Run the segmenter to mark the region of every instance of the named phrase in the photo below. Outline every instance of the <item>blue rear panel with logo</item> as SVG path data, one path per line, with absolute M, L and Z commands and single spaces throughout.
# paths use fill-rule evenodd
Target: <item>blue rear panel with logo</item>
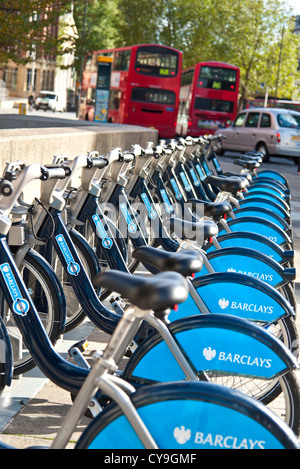
M 246 284 L 239 284 L 232 282 L 221 281 L 217 283 L 208 283 L 197 287 L 197 292 L 203 302 L 211 313 L 219 313 L 240 317 L 258 322 L 271 323 L 276 321 L 287 314 L 287 312 L 284 304 L 265 292 Z M 177 311 L 172 310 L 168 318 L 172 321 L 186 317 L 196 315 L 201 313 L 197 305 L 190 294 L 188 298 L 184 303 L 177 305 Z
M 253 412 L 253 418 L 248 414 L 243 414 L 235 409 L 217 402 L 207 402 L 195 399 L 175 399 L 152 403 L 138 408 L 138 412 L 160 449 L 175 449 L 179 450 L 194 449 L 285 449 L 279 438 L 275 436 L 276 431 L 269 423 L 265 422 L 259 411 Z M 126 417 L 120 416 L 114 420 L 102 430 L 100 434 L 96 436 L 90 444 L 88 449 L 142 449 L 143 447 L 139 439 L 133 430 Z M 148 458 L 153 457 L 152 463 L 158 462 L 154 454 L 149 453 Z M 178 459 L 181 454 L 176 454 Z M 187 460 L 185 455 L 183 462 Z

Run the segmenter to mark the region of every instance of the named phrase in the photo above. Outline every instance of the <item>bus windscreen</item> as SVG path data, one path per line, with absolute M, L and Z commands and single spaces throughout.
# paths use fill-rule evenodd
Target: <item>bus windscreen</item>
M 197 83 L 199 87 L 219 90 L 234 91 L 236 88 L 236 69 L 223 68 L 208 66 L 201 66 L 198 81 Z
M 177 75 L 178 67 L 178 53 L 170 50 L 159 47 L 144 46 L 138 48 L 136 57 L 135 70 L 139 73 L 147 75 L 163 77 L 173 77 Z

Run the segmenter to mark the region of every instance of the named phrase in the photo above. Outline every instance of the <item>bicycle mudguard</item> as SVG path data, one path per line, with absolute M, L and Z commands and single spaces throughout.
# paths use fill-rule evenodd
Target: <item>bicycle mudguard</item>
M 275 170 L 269 170 L 271 169 L 266 170 L 260 170 L 256 172 L 257 179 L 262 177 L 276 180 L 283 184 L 284 186 L 289 187 L 288 184 L 288 180 L 279 172 Z
M 206 254 L 206 258 L 214 272 L 235 272 L 259 279 L 276 288 L 296 279 L 295 278 L 296 272 L 294 268 L 289 268 L 285 269 L 278 263 L 266 255 L 252 249 L 240 247 L 239 248 L 231 247 L 213 251 Z M 194 275 L 196 277 L 201 277 L 210 273 L 204 265 L 202 270 Z
M 239 217 L 249 216 L 252 217 L 260 217 L 266 220 L 268 220 L 274 223 L 286 232 L 291 236 L 291 228 L 287 222 L 279 215 L 275 213 L 271 210 L 266 208 L 251 207 L 246 205 L 234 210 L 234 216 L 238 218 Z M 232 218 L 229 213 L 226 217 L 227 221 Z
M 240 208 L 243 208 L 244 206 L 256 208 L 266 208 L 281 216 L 281 217 L 289 223 L 290 219 L 290 215 L 283 207 L 271 200 L 266 200 L 265 197 L 259 197 L 255 196 L 257 197 L 252 197 L 246 198 L 242 200 L 239 200 L 239 204 Z
M 232 247 L 242 247 L 254 249 L 259 251 L 270 257 L 277 262 L 281 264 L 288 262 L 293 262 L 294 255 L 294 251 L 290 250 L 284 251 L 281 246 L 270 240 L 264 236 L 256 233 L 250 232 L 237 232 L 225 233 L 217 236 L 217 242 L 220 244 L 221 248 Z M 212 242 L 202 247 L 206 253 L 214 251 L 218 248 Z
M 290 193 L 290 189 L 279 181 L 279 180 L 272 179 L 267 177 L 262 176 L 258 178 L 256 178 L 254 177 L 251 182 L 251 186 L 254 185 L 263 183 L 270 184 L 286 194 Z
M 294 316 L 294 311 L 287 300 L 273 287 L 255 278 L 247 277 L 245 275 L 232 272 L 224 272 L 206 275 L 193 279 L 192 283 L 197 293 L 211 314 L 212 313 L 231 315 L 266 324 L 273 323 L 286 316 Z M 199 315 L 201 311 L 190 293 L 188 299 L 183 303 L 176 306 L 176 311 L 172 310 L 169 316 L 169 320 L 173 321 L 190 316 Z
M 287 203 L 281 198 L 266 191 L 260 190 L 253 190 L 246 193 L 244 193 L 244 198 L 247 200 L 251 198 L 262 197 L 267 201 L 275 202 L 275 203 L 279 205 L 285 210 L 288 212 L 290 209 Z
M 215 384 L 200 382 L 175 382 L 148 386 L 135 392 L 132 397 L 132 401 L 143 421 L 160 449 L 175 449 L 180 450 L 199 449 L 298 449 L 297 439 L 289 427 L 263 405 L 237 391 Z M 76 449 L 144 449 L 143 445 L 127 419 L 116 404 L 112 404 L 96 417 L 83 433 L 76 445 Z M 192 455 L 179 453 L 175 455 L 164 455 L 164 461 L 180 463 L 192 462 Z M 148 456 L 148 462 L 158 462 L 161 456 L 150 452 Z M 110 462 L 114 462 L 112 452 Z
M 196 373 L 210 371 L 234 375 L 241 375 L 249 377 L 269 380 L 298 367 L 296 358 L 277 337 L 252 322 L 237 317 L 219 314 L 189 317 L 170 323 L 169 330 L 173 336 Z M 184 373 L 178 364 L 167 345 L 162 339 L 158 333 L 154 332 L 142 343 L 129 360 L 124 372 L 124 379 L 140 383 L 155 381 L 163 382 L 186 379 Z
M 290 236 L 277 225 L 271 221 L 258 217 L 252 217 L 248 216 L 246 217 L 239 217 L 235 219 L 231 219 L 227 221 L 227 223 L 231 231 L 237 232 L 244 231 L 257 233 L 273 241 L 279 245 L 283 246 L 292 242 Z M 225 230 L 220 227 L 220 234 Z
M 1 369 L 0 377 L 1 375 L 0 384 L 0 393 L 6 386 L 10 386 L 12 381 L 13 373 L 13 356 L 11 344 L 9 336 L 6 327 L 2 318 L 0 316 L 0 371 Z
M 281 198 L 287 202 L 288 203 L 290 199 L 290 194 L 285 192 L 285 191 L 280 189 L 274 184 L 268 183 L 264 181 L 265 182 L 259 182 L 259 181 L 254 184 L 250 184 L 248 188 L 247 189 L 252 192 L 261 190 L 264 192 L 268 192 L 269 194 L 273 194 Z

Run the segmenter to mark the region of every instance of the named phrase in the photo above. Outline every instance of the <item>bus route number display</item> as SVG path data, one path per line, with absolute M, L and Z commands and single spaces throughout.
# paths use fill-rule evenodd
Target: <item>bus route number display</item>
M 94 121 L 99 122 L 107 122 L 108 118 L 109 96 L 110 83 L 111 73 L 112 57 L 104 57 L 100 56 L 97 58 L 98 62 L 98 67 L 96 88 L 95 105 Z

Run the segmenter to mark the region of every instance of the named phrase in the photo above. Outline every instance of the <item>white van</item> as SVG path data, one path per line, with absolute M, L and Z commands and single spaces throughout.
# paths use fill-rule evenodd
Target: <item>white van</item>
M 48 109 L 53 111 L 54 112 L 58 111 L 59 112 L 65 112 L 66 108 L 66 98 L 63 94 L 57 93 L 50 91 L 41 91 L 38 97 L 36 98 L 35 103 L 35 107 L 37 110 L 41 109 L 48 110 Z

